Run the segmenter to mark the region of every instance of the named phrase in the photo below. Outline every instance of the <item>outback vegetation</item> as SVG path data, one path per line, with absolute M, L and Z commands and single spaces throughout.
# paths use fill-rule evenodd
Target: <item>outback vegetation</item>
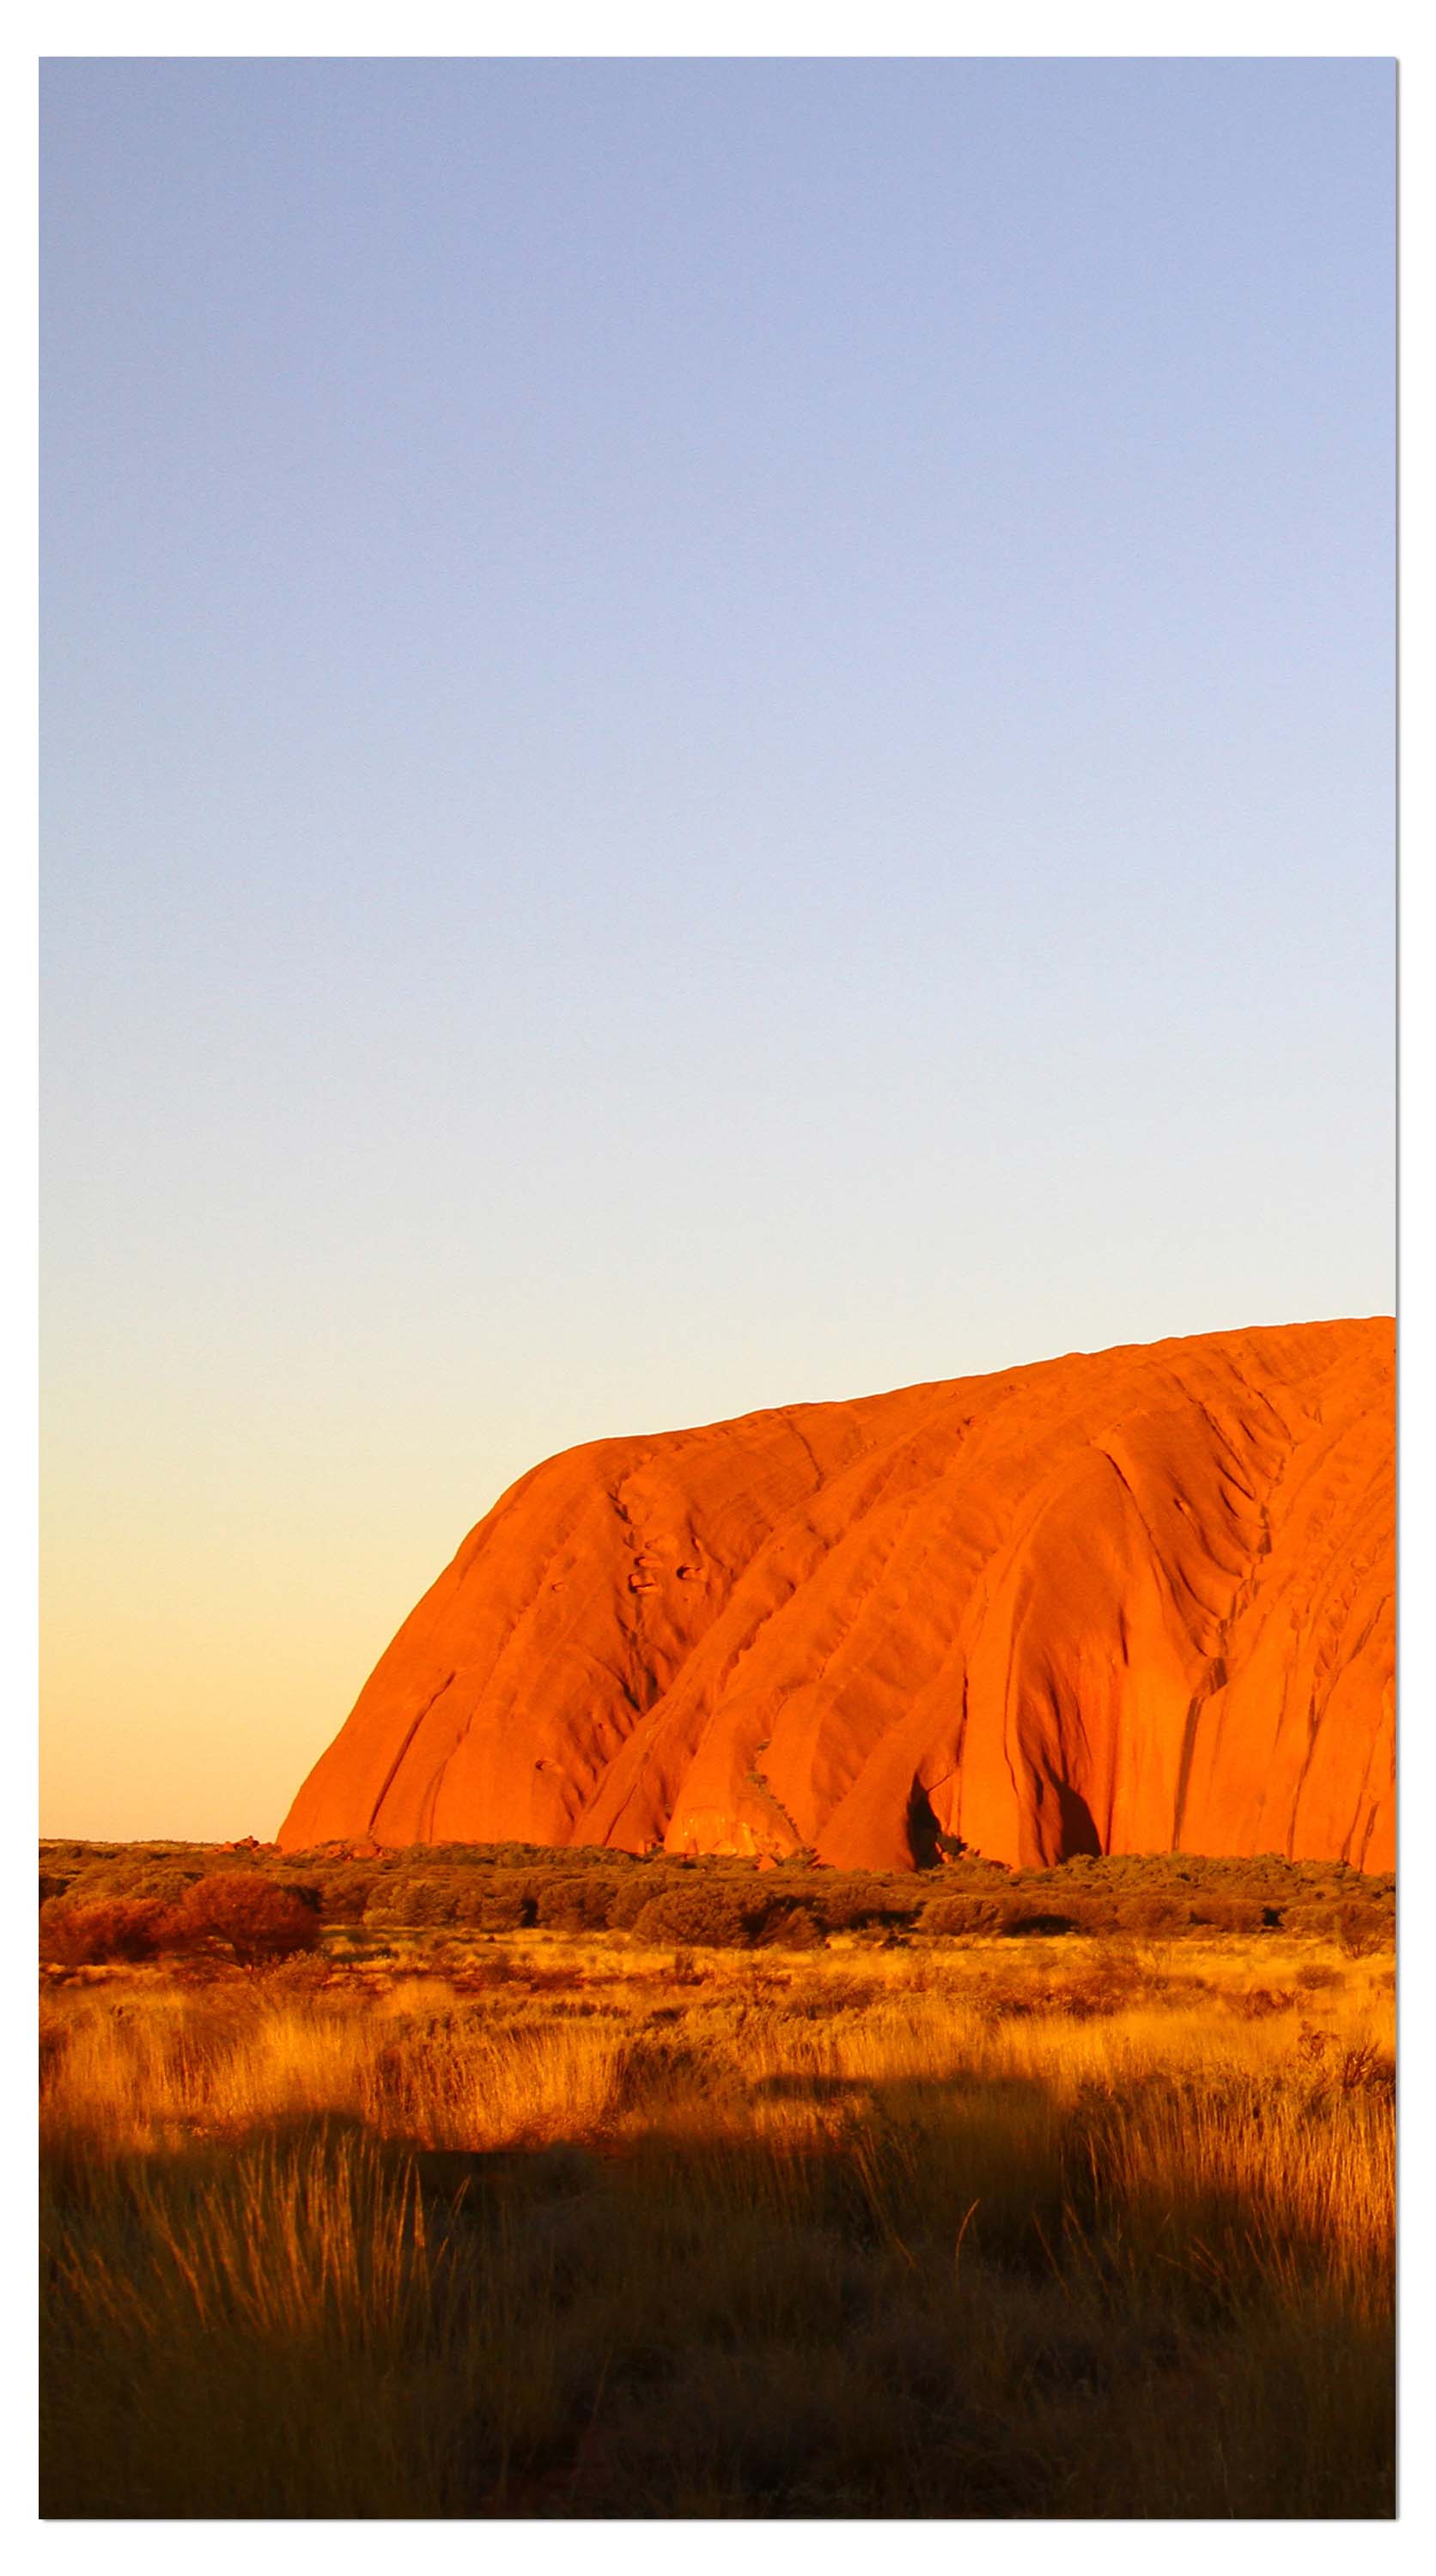
M 43 2511 L 91 2517 L 1375 2517 L 1393 2512 L 1393 1885 L 1336 1866 L 1162 1856 L 1007 1872 L 958 1852 L 933 1871 L 893 1875 L 508 1847 L 307 1852 L 42 1845 Z

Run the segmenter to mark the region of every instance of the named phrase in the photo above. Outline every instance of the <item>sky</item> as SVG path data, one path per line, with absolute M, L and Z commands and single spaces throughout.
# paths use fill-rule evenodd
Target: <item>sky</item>
M 42 1831 L 99 1838 L 269 1836 L 394 1630 L 477 1518 L 535 1460 L 570 1444 L 1177 1334 L 1390 1310 L 1393 1302 L 1394 67 L 1363 60 L 228 60 L 53 60 L 42 69 Z

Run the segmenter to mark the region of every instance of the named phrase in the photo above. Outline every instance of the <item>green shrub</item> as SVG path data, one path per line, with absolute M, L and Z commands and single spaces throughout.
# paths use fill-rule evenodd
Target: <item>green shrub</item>
M 639 1914 L 634 1927 L 639 1939 L 713 1947 L 743 1947 L 749 1939 L 754 1908 L 745 1905 L 736 1892 L 717 1883 L 700 1881 L 686 1888 L 675 1887 L 650 1899 Z
M 895 1885 L 890 1878 L 865 1874 L 836 1876 L 832 1882 L 802 1891 L 803 1902 L 812 1904 L 816 1919 L 828 1933 L 880 1927 L 895 1929 L 910 1928 L 918 1921 L 924 1901 L 918 1885 Z
M 474 1870 L 455 1888 L 450 1919 L 453 1929 L 461 1931 L 486 1928 L 485 1909 L 492 1895 L 493 1877 L 488 1871 Z M 492 1926 L 499 1929 L 516 1928 L 511 1924 Z
M 1019 1896 L 1001 1905 L 1000 1932 L 1011 1937 L 1058 1936 L 1070 1933 L 1079 1928 L 1074 1907 L 1070 1903 L 1059 1909 Z
M 622 1930 L 633 1929 L 646 1907 L 659 1895 L 678 1885 L 677 1879 L 648 1868 L 632 1873 L 616 1883 L 608 1908 L 606 1919 L 608 1928 Z
M 453 1921 L 458 1890 L 449 1878 L 435 1874 L 416 1874 L 394 1882 L 387 1893 L 387 1918 L 398 1925 L 417 1928 L 439 1926 Z
M 1330 1904 L 1306 1900 L 1285 1906 L 1283 1910 L 1283 1927 L 1286 1932 L 1308 1938 L 1317 1936 L 1334 1937 L 1334 1914 Z
M 1242 1895 L 1203 1895 L 1193 1897 L 1189 1908 L 1190 1918 L 1193 1924 L 1232 1933 L 1250 1933 L 1264 1927 L 1264 1907 L 1258 1899 Z
M 1185 1929 L 1195 1909 L 1183 1898 L 1150 1890 L 1142 1893 L 1119 1896 L 1113 1905 L 1111 1919 L 1118 1929 L 1134 1935 L 1173 1934 Z M 1223 1900 L 1208 1900 L 1219 1905 Z
M 555 1876 L 539 1883 L 535 1900 L 535 1921 L 542 1927 L 572 1932 L 604 1929 L 617 1891 L 616 1882 L 585 1871 Z
M 133 1874 L 126 1888 L 126 1894 L 136 1898 L 155 1899 L 167 1905 L 174 1905 L 181 1901 L 187 1889 L 202 1873 L 197 1869 L 171 1863 L 149 1864 Z
M 319 1893 L 320 1912 L 325 1920 L 336 1925 L 356 1925 L 362 1921 L 370 1901 L 381 1882 L 374 1869 L 357 1866 L 326 1874 L 320 1884 Z
M 757 1937 L 764 1946 L 788 1949 L 808 1950 L 824 1945 L 824 1935 L 810 1906 L 781 1903 L 772 1909 L 764 1911 L 757 1928 Z
M 1369 1956 L 1390 1944 L 1394 1933 L 1394 1923 L 1385 1913 L 1375 1907 L 1358 1903 L 1345 1903 L 1337 1909 L 1333 1927 L 1338 1944 L 1344 1954 L 1353 1959 Z
M 1079 1855 L 1051 1869 L 1008 1869 L 961 1851 L 940 1871 L 837 1871 L 802 1864 L 799 1854 L 763 1873 L 736 1856 L 625 1855 L 592 1845 L 551 1851 L 520 1844 L 418 1846 L 377 1851 L 334 1844 L 305 1856 L 165 1843 L 113 1845 L 42 1844 L 40 1900 L 96 1904 L 167 1901 L 177 1909 L 200 1877 L 263 1878 L 283 1895 L 307 1890 L 328 1922 L 512 1932 L 536 1923 L 587 1934 L 633 1929 L 652 1904 L 675 1894 L 686 1905 L 717 1890 L 725 1938 L 810 1941 L 831 1934 L 898 1933 L 920 1922 L 925 1935 L 957 1939 L 1008 1929 L 1020 1935 L 1061 1928 L 1110 1937 L 1254 1932 L 1277 1925 L 1298 1937 L 1347 1938 L 1379 1951 L 1394 1933 L 1393 1880 L 1366 1876 L 1340 1863 L 1293 1863 L 1276 1854 L 1247 1858 L 1184 1854 Z M 736 1905 L 745 1929 L 733 1933 Z
M 531 1927 L 536 1919 L 536 1902 L 532 1884 L 527 1874 L 510 1870 L 474 1871 L 455 1895 L 451 1920 L 466 1928 L 505 1932 Z
M 1004 1926 L 1004 1907 L 998 1900 L 973 1895 L 949 1894 L 932 1898 L 925 1903 L 918 1919 L 918 1929 L 924 1933 L 946 1938 L 961 1938 L 994 1933 Z

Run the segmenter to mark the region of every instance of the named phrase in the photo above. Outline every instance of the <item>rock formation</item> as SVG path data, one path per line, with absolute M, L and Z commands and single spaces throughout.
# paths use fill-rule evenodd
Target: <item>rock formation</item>
M 803 1845 L 837 1866 L 906 1866 L 948 1835 L 992 1859 L 1036 1866 L 1082 1851 L 1266 1852 L 1394 1866 L 1394 1327 L 1381 1318 L 1221 1333 L 1088 1354 L 846 1402 L 795 1405 L 696 1430 L 590 1443 L 533 1468 L 482 1520 L 398 1633 L 281 1828 L 285 1848 L 364 1835 L 384 1844 L 472 1840 L 781 1855 Z

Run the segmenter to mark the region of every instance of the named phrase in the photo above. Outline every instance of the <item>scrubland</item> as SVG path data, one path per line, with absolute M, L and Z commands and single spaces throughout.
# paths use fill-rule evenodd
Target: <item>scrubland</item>
M 649 1906 L 684 1894 L 675 1872 L 651 1880 L 626 1929 L 399 1921 L 333 1893 L 343 1870 L 325 1862 L 314 1947 L 246 1967 L 218 1941 L 173 1956 L 47 1966 L 42 1985 L 43 2511 L 90 2517 L 1383 2517 L 1393 2512 L 1393 1972 L 1388 1888 L 1288 1874 L 1286 1898 L 1230 1895 L 1239 1919 L 1128 1929 L 937 1928 L 932 1884 L 868 1886 L 877 1914 L 816 1871 L 763 1894 L 761 1946 L 722 1940 L 748 1898 L 738 1870 L 690 1873 L 690 1938 L 659 1937 Z M 115 1875 L 191 1868 L 170 1856 L 61 1862 L 48 1853 L 50 1901 L 125 1897 Z M 1000 1887 L 1008 1924 L 1071 1922 L 1071 1872 Z M 1173 1867 L 1076 1872 L 1095 1897 L 1137 1880 L 1150 1924 Z

